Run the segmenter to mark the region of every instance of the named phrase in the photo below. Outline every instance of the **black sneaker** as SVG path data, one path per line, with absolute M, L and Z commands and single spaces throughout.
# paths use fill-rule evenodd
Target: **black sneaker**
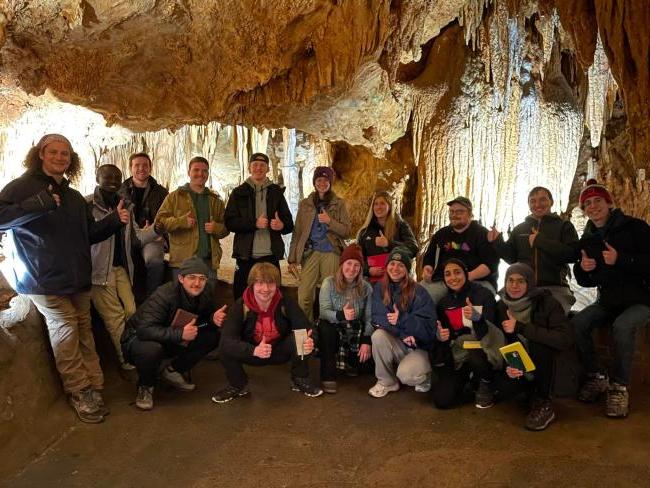
M 629 412 L 629 394 L 626 386 L 613 382 L 607 391 L 606 414 L 607 417 L 616 418 L 624 418 L 628 416 Z
M 145 411 L 152 410 L 154 405 L 153 399 L 153 395 L 154 387 L 150 386 L 139 385 L 137 389 L 137 394 L 135 402 L 136 407 L 140 409 Z
M 238 388 L 230 385 L 225 388 L 219 391 L 212 396 L 211 400 L 216 403 L 225 403 L 230 401 L 238 397 L 244 396 L 250 393 L 247 385 L 241 388 Z
M 609 381 L 607 376 L 601 373 L 596 373 L 594 374 L 590 374 L 578 393 L 578 400 L 587 403 L 594 403 L 609 389 Z
M 475 393 L 475 405 L 477 408 L 484 409 L 492 407 L 494 404 L 494 392 L 493 394 L 491 383 L 480 379 L 478 388 Z
M 540 431 L 546 429 L 551 422 L 555 419 L 555 415 L 552 404 L 551 399 L 535 399 L 531 409 L 526 419 L 525 424 L 526 429 L 534 431 Z
M 319 387 L 312 384 L 310 378 L 299 378 L 293 377 L 291 384 L 291 388 L 293 391 L 300 392 L 309 397 L 317 397 L 323 394 L 323 390 Z

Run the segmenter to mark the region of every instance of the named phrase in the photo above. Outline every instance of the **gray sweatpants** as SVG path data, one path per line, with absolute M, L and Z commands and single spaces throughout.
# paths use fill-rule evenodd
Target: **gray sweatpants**
M 382 329 L 378 329 L 371 335 L 373 358 L 375 362 L 375 374 L 379 383 L 385 386 L 394 385 L 398 380 L 405 385 L 414 386 L 424 382 L 432 369 L 427 351 L 420 349 L 410 349 L 397 337 Z

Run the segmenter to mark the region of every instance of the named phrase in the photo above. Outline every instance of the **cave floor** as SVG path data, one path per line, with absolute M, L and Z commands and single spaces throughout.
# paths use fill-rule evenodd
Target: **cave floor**
M 365 392 L 374 383 L 371 375 L 339 381 L 339 394 L 312 399 L 288 390 L 288 365 L 249 369 L 252 395 L 218 406 L 208 399 L 215 388 L 224 384 L 224 376 L 218 361 L 204 361 L 195 368 L 196 391 L 187 394 L 160 387 L 156 390 L 154 411 L 141 413 L 133 406 L 134 386 L 108 371 L 109 386 L 105 395 L 112 412 L 102 425 L 75 424 L 60 441 L 5 484 L 11 487 L 63 486 L 67 487 L 178 486 L 197 487 L 310 486 L 477 486 L 647 486 L 650 475 L 650 388 L 640 386 L 633 391 L 633 412 L 627 420 L 613 420 L 603 417 L 601 405 L 583 405 L 567 399 L 556 404 L 557 421 L 545 432 L 527 432 L 522 427 L 525 411 L 516 401 L 480 411 L 471 404 L 449 411 L 437 411 L 428 404 L 428 396 L 406 388 L 383 399 L 373 399 Z

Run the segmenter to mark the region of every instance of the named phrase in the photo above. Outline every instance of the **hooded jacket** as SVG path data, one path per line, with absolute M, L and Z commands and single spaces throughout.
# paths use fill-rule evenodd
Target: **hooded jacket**
M 42 295 L 64 295 L 76 293 L 90 289 L 92 267 L 90 245 L 108 238 L 122 225 L 115 211 L 100 221 L 95 221 L 83 196 L 69 186 L 69 182 L 64 178 L 60 184 L 39 169 L 25 171 L 23 175 L 7 184 L 0 194 L 0 231 L 7 231 L 6 256 L 13 261 L 12 275 L 6 277 L 18 293 Z M 49 185 L 61 198 L 61 204 L 58 208 L 48 189 Z
M 184 260 L 195 255 L 199 242 L 199 233 L 198 224 L 190 226 L 187 221 L 187 214 L 190 213 L 196 220 L 196 211 L 190 194 L 191 190 L 188 183 L 169 194 L 165 199 L 157 214 L 155 222 L 161 225 L 169 235 L 170 245 L 170 255 L 169 266 L 178 268 Z M 219 195 L 205 188 L 203 192 L 209 194 L 210 204 L 210 220 L 217 224 L 214 232 L 210 236 L 212 269 L 217 272 L 222 254 L 222 249 L 219 241 L 229 234 L 224 223 L 224 204 Z
M 142 198 L 141 221 L 135 223 L 140 227 L 144 227 L 147 221 L 153 223 L 160 207 L 168 194 L 168 190 L 157 182 L 152 176 L 150 176 Z M 123 182 L 118 193 L 128 201 L 136 203 L 135 192 L 135 187 L 132 176 Z
M 625 215 L 620 209 L 612 209 L 608 220 L 604 227 L 599 229 L 589 219 L 579 243 L 580 250 L 584 250 L 588 256 L 596 260 L 597 266 L 592 272 L 585 272 L 578 262 L 574 267 L 574 274 L 579 285 L 586 287 L 598 287 L 598 303 L 613 313 L 619 313 L 630 306 L 637 304 L 650 305 L 650 226 L 642 220 Z M 606 249 L 605 241 L 618 252 L 618 258 L 614 265 L 606 265 L 601 252 Z
M 397 325 L 392 325 L 388 322 L 387 313 L 394 311 L 394 305 L 400 302 L 401 293 L 399 284 L 390 282 L 391 301 L 389 305 L 384 304 L 382 298 L 382 282 L 377 282 L 373 287 L 372 310 L 372 322 L 378 327 L 387 331 L 401 340 L 412 335 L 415 339 L 418 349 L 430 350 L 435 339 L 437 317 L 434 303 L 427 291 L 421 286 L 416 284 L 415 295 L 407 310 L 400 310 Z
M 301 263 L 306 244 L 309 238 L 312 224 L 317 215 L 317 211 L 314 199 L 317 193 L 313 191 L 309 196 L 300 202 L 292 237 L 289 253 L 287 260 L 290 263 Z M 331 197 L 327 203 L 325 210 L 331 218 L 327 231 L 327 238 L 339 255 L 345 247 L 344 239 L 348 238 L 351 229 L 350 220 L 345 202 L 333 192 L 331 192 Z
M 366 228 L 360 230 L 358 234 L 357 242 L 361 247 L 364 258 L 363 271 L 365 276 L 369 276 L 368 257 L 383 254 L 390 253 L 395 247 L 405 247 L 412 253 L 412 257 L 415 258 L 418 252 L 418 247 L 416 239 L 408 223 L 398 215 L 395 215 L 396 223 L 396 232 L 394 238 L 389 243 L 389 247 L 378 247 L 375 243 L 375 238 L 380 236 L 380 232 L 381 228 L 374 217 Z
M 507 241 L 500 235 L 492 244 L 497 254 L 508 263 L 521 262 L 529 265 L 533 270 L 537 286 L 568 286 L 569 263 L 574 263 L 579 256 L 578 245 L 578 236 L 573 224 L 554 213 L 544 216 L 539 220 L 531 216 L 526 217 L 524 222 L 514 227 Z M 538 232 L 531 249 L 529 242 L 529 236 L 535 228 Z
M 256 224 L 255 190 L 249 183 L 244 182 L 233 190 L 228 200 L 224 216 L 226 228 L 235 234 L 233 246 L 233 258 L 240 259 L 249 259 L 252 255 L 254 238 L 257 229 Z M 285 249 L 282 236 L 292 232 L 294 227 L 293 219 L 287 203 L 284 197 L 284 188 L 272 183 L 265 188 L 266 194 L 266 214 L 269 221 L 274 217 L 276 212 L 284 225 L 282 231 L 275 231 L 269 228 L 271 243 L 271 250 L 274 257 L 279 260 L 284 258 Z

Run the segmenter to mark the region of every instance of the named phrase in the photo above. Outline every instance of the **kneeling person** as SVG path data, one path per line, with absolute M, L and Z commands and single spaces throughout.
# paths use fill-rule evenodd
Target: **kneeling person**
M 225 369 L 229 385 L 211 398 L 216 403 L 224 403 L 249 393 L 247 376 L 242 365 L 262 366 L 292 362 L 291 372 L 292 378 L 291 388 L 311 397 L 320 396 L 323 392 L 321 388 L 313 385 L 310 379 L 307 359 L 315 346 L 311 336 L 311 326 L 305 314 L 294 300 L 284 297 L 278 288 L 281 274 L 275 265 L 261 261 L 253 266 L 248 277 L 248 286 L 245 290 L 243 296 L 234 303 L 224 323 L 222 340 L 220 346 L 220 360 Z M 298 355 L 293 330 L 307 329 L 308 336 L 303 343 L 303 355 Z
M 139 375 L 136 405 L 139 409 L 150 410 L 153 406 L 153 388 L 164 357 L 173 358 L 169 365 L 162 369 L 161 376 L 163 380 L 182 391 L 192 391 L 196 386 L 186 380 L 183 375 L 191 370 L 193 366 L 218 345 L 220 333 L 219 328 L 223 321 L 223 308 L 217 311 L 212 285 L 208 283 L 209 269 L 202 259 L 195 256 L 185 260 L 181 265 L 177 282 L 170 282 L 158 288 L 142 305 L 128 321 L 122 339 L 122 348 L 125 359 L 136 366 Z M 172 327 L 176 312 L 180 309 L 198 316 L 183 327 Z

